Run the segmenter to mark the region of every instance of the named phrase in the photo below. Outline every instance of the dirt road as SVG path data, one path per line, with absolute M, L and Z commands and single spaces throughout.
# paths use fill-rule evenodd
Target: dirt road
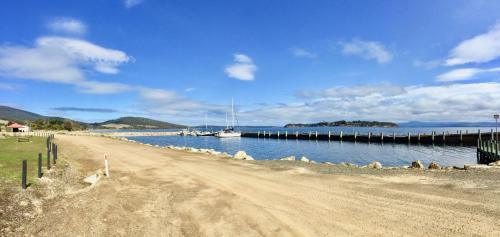
M 67 195 L 45 211 L 27 230 L 31 234 L 39 236 L 475 236 L 500 236 L 500 193 L 498 187 L 482 187 L 476 183 L 466 184 L 451 180 L 436 180 L 432 177 L 411 175 L 392 176 L 345 174 L 316 174 L 302 167 L 293 167 L 279 171 L 273 170 L 266 166 L 244 161 L 236 161 L 199 154 L 150 147 L 107 138 L 62 135 L 57 137 L 62 155 L 82 171 L 88 173 L 102 168 L 103 154 L 108 154 L 111 170 L 111 178 L 104 178 L 100 184 L 90 190 Z

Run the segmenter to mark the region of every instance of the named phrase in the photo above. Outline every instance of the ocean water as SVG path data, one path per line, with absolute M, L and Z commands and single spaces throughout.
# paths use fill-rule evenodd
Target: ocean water
M 331 141 L 302 140 L 290 139 L 248 138 L 244 137 L 238 138 L 227 138 L 180 136 L 161 136 L 157 137 L 128 137 L 128 139 L 150 144 L 164 146 L 170 145 L 200 148 L 211 148 L 223 152 L 233 154 L 242 149 L 257 160 L 278 159 L 292 155 L 298 158 L 305 156 L 311 160 L 319 162 L 331 162 L 335 163 L 348 162 L 360 165 L 365 165 L 375 161 L 379 161 L 385 166 L 396 166 L 409 165 L 414 160 L 420 160 L 427 164 L 434 161 L 444 166 L 462 166 L 466 164 L 476 163 L 476 147 L 432 145 L 418 145 L 396 144 L 388 142 L 383 144 L 375 143 L 362 143 Z M 450 133 L 453 130 L 443 130 Z

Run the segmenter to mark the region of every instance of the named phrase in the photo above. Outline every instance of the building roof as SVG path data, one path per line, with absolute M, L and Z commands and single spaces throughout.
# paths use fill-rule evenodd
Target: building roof
M 20 125 L 20 124 L 15 123 L 13 124 L 12 124 L 6 127 L 11 128 L 21 128 L 26 127 L 24 125 Z

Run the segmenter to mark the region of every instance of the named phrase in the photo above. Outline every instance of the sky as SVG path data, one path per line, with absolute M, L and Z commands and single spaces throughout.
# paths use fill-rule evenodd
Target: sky
M 19 0 L 0 3 L 0 104 L 52 116 L 61 116 L 87 122 L 98 122 L 123 116 L 139 116 L 188 125 L 203 125 L 207 114 L 208 124 L 225 125 L 225 114 L 230 111 L 233 99 L 239 125 L 278 125 L 342 120 L 417 121 L 490 121 L 500 110 L 500 2 L 475 0 L 407 1 L 334 1 L 330 0 L 300 1 L 256 0 L 252 1 L 216 0 L 212 1 L 168 0 L 108 0 L 64 1 Z

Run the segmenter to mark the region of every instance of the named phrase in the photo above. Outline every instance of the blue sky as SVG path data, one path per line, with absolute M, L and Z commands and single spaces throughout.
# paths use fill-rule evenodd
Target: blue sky
M 500 111 L 500 14 L 500 3 L 493 1 L 190 1 L 121 0 L 95 1 L 21 1 L 2 2 L 0 16 L 0 103 L 48 115 L 63 116 L 84 121 L 100 121 L 121 116 L 142 116 L 190 125 L 203 124 L 206 113 L 211 124 L 224 124 L 226 111 L 234 97 L 240 125 L 282 125 L 289 122 L 310 122 L 358 119 L 393 121 L 488 121 L 493 113 Z

